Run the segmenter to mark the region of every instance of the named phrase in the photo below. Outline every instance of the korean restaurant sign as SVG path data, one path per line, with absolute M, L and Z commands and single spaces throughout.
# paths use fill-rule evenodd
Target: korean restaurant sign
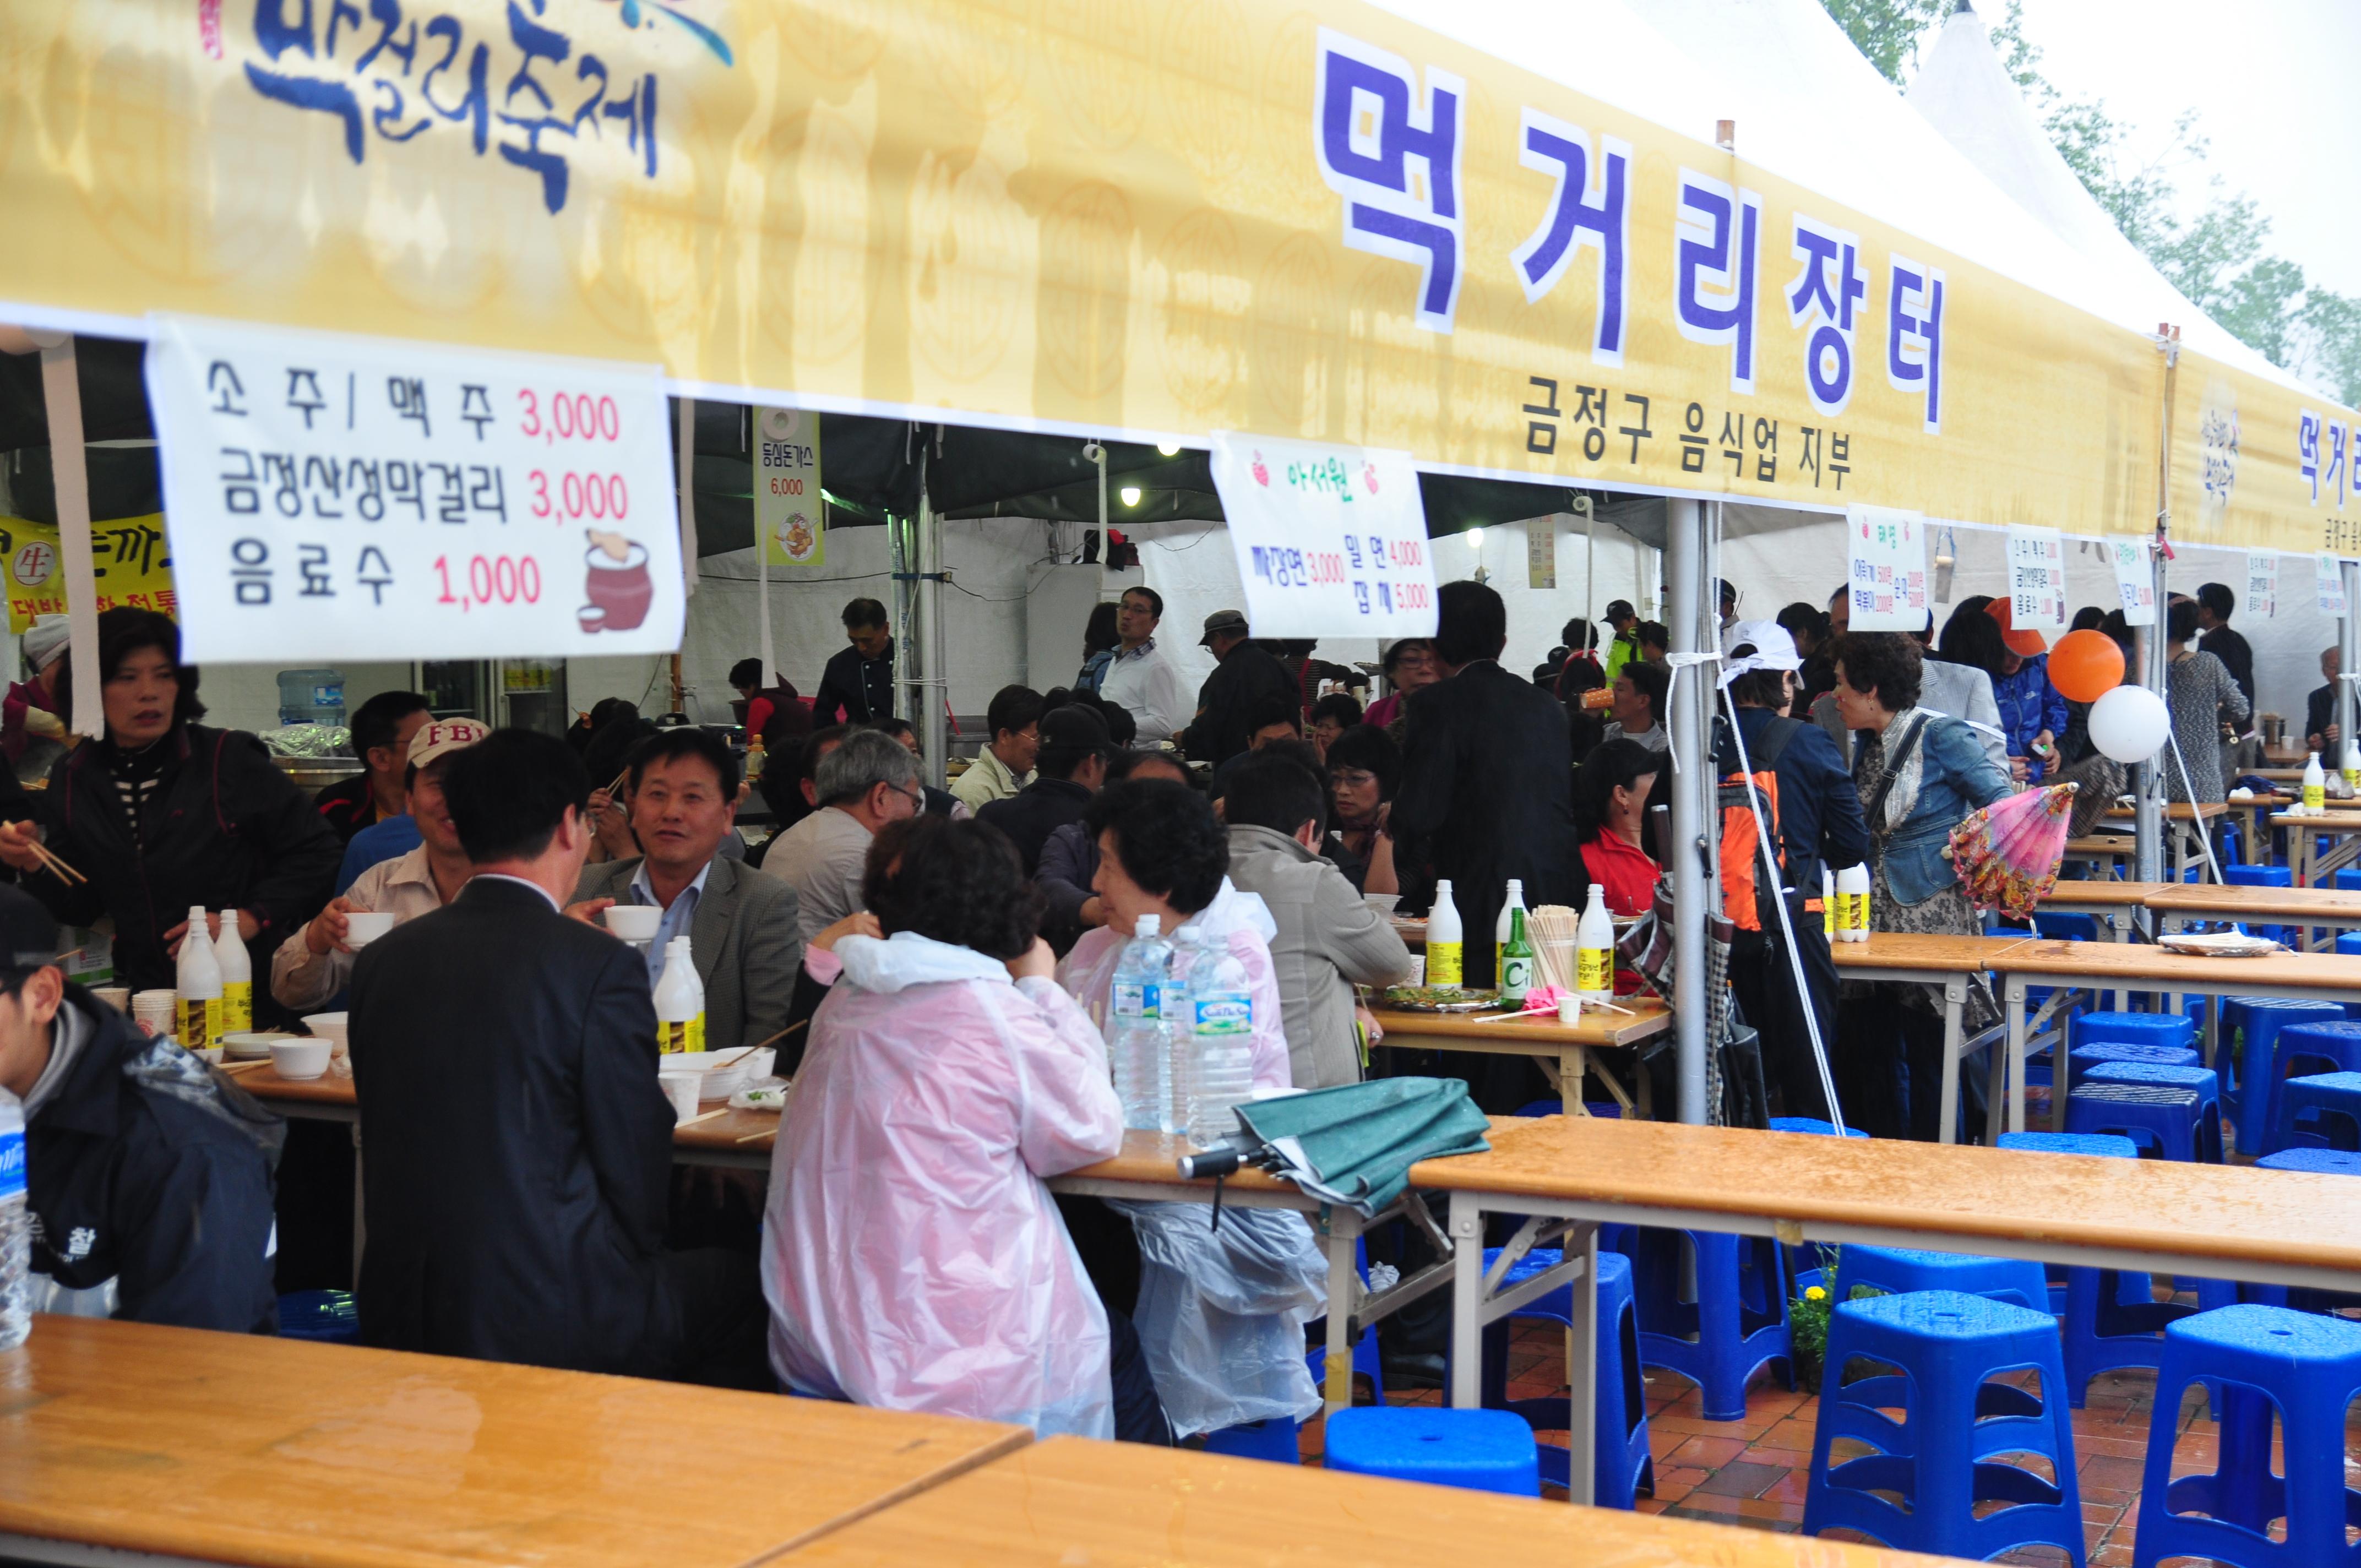
M 674 652 L 681 643 L 685 599 L 665 393 L 654 369 L 185 319 L 158 318 L 148 350 L 145 378 L 159 435 L 169 535 L 186 652 L 196 661 L 554 657 Z
M 1407 454 L 1219 433 L 1213 441 L 1210 465 L 1245 589 L 1248 621 L 1256 637 L 1371 637 L 1386 639 L 1432 636 L 1436 628 L 1435 579 L 1417 473 Z
M 178 604 L 161 514 L 93 521 L 91 528 L 97 611 L 124 607 L 150 609 L 178 619 Z M 55 525 L 0 515 L 0 587 L 5 587 L 8 630 L 21 636 L 39 616 L 67 613 L 69 606 L 59 531 Z
M 2155 344 L 1751 163 L 1359 0 L 1328 0 L 1312 14 L 1279 0 L 1132 0 L 1114 5 L 568 0 L 10 1 L 0 8 L 0 208 L 27 240 L 0 258 L 0 318 L 137 333 L 151 310 L 661 366 L 676 385 L 751 403 L 1158 440 L 1227 432 L 1393 451 L 1456 474 L 1841 510 L 1857 503 L 2093 535 L 2150 527 L 2164 376 Z M 2299 554 L 2361 549 L 2353 411 L 2184 352 L 2169 471 L 2177 537 Z
M 1913 511 L 1857 505 L 1849 509 L 1847 517 L 1849 623 L 1850 630 L 1917 632 L 1927 625 L 1929 611 L 1924 519 Z

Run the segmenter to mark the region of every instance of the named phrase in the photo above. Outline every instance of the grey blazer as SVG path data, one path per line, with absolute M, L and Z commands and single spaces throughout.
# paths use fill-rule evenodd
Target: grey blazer
M 796 891 L 785 882 L 739 861 L 714 859 L 689 931 L 696 968 L 706 992 L 706 1033 L 709 1050 L 727 1050 L 757 1044 L 786 1025 L 802 954 Z M 575 894 L 576 901 L 598 898 L 624 899 L 642 861 L 635 858 L 586 867 Z

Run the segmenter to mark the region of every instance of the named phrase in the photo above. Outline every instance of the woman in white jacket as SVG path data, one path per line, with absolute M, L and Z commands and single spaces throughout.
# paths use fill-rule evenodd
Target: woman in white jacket
M 818 1014 L 778 1138 L 766 1216 L 764 1273 L 774 1366 L 796 1391 L 868 1405 L 1017 1422 L 1046 1434 L 1115 1437 L 1108 1319 L 1060 1218 L 1044 1179 L 1112 1157 L 1122 1147 L 1122 1119 L 1099 1033 L 1054 981 L 1051 952 L 1037 935 L 1040 905 L 1005 837 L 984 824 L 922 817 L 889 828 L 873 846 L 864 892 L 869 912 L 822 934 L 806 958 L 817 980 L 839 979 Z

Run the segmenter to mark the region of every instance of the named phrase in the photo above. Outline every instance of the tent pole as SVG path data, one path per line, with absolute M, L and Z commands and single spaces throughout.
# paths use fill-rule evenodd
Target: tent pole
M 1689 735 L 1675 739 L 1686 757 L 1673 778 L 1671 852 L 1675 929 L 1674 1011 L 1676 1026 L 1676 1076 L 1679 1121 L 1704 1124 L 1708 1013 L 1706 985 L 1708 902 L 1702 848 L 1708 760 Z M 1673 499 L 1666 503 L 1666 549 L 1671 602 L 1667 624 L 1674 655 L 1701 652 L 1698 641 L 1704 528 L 1702 503 Z M 1675 663 L 1669 703 L 1676 719 L 1693 730 L 1698 715 L 1710 719 L 1712 685 L 1708 667 L 1692 663 Z
M 2152 563 L 2156 622 L 2148 630 L 2145 650 L 2146 684 L 2168 703 L 2167 590 L 2174 401 L 2177 383 L 2178 330 L 2168 324 L 2160 327 L 2156 341 L 2163 358 L 2164 371 L 2157 487 L 2156 544 Z M 2167 771 L 2158 759 L 2139 764 L 2135 773 L 2135 848 L 2138 881 L 2166 881 L 2163 802 L 2167 792 Z
M 2355 739 L 2356 702 L 2354 681 L 2347 677 L 2361 670 L 2361 563 L 2345 559 L 2338 564 L 2347 609 L 2339 624 L 2340 677 L 2334 684 L 2333 718 L 2338 729 L 2339 740 L 2334 757 L 2323 758 L 2323 766 L 2333 770 L 2339 766 L 2345 744 Z
M 943 522 L 922 489 L 918 543 L 917 623 L 921 630 L 924 707 L 913 717 L 921 739 L 927 781 L 939 790 L 947 784 L 947 655 L 942 629 Z

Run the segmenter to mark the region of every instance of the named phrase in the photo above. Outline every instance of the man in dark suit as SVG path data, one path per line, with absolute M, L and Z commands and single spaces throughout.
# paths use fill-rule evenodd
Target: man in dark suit
M 1294 704 L 1300 720 L 1303 696 L 1297 682 L 1268 651 L 1249 640 L 1249 622 L 1242 612 L 1227 609 L 1206 617 L 1201 645 L 1213 650 L 1219 665 L 1202 685 L 1197 712 L 1184 734 L 1186 755 L 1191 760 L 1219 764 L 1251 748 L 1251 716 L 1263 699 L 1278 696 Z
M 453 756 L 443 780 L 448 809 L 477 874 L 450 905 L 405 924 L 363 950 L 353 977 L 351 1048 L 368 1142 L 367 1246 L 358 1291 L 363 1340 L 371 1345 L 566 1368 L 769 1387 L 762 1342 L 766 1315 L 751 1255 L 664 1252 L 675 1115 L 656 1080 L 655 1022 L 645 963 L 637 949 L 559 912 L 577 884 L 590 841 L 588 774 L 561 740 L 510 729 Z
M 1027 878 L 1037 874 L 1044 844 L 1060 827 L 1081 820 L 1091 797 L 1104 784 L 1113 747 L 1104 720 L 1096 708 L 1077 704 L 1059 707 L 1045 714 L 1038 724 L 1041 739 L 1034 782 L 1012 796 L 987 804 L 976 816 L 1005 834 L 1018 850 Z

